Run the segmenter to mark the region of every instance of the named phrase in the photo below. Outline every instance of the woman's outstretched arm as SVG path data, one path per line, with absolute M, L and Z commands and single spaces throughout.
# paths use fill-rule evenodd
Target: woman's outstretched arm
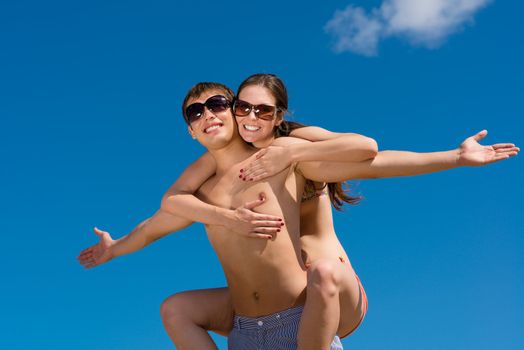
M 464 166 L 479 166 L 489 164 L 512 157 L 517 155 L 520 149 L 511 143 L 501 143 L 485 146 L 477 143 L 487 135 L 487 131 L 483 130 L 463 141 L 458 148 L 450 151 L 421 153 L 402 151 L 381 151 L 373 160 L 351 163 L 343 162 L 305 162 L 300 165 L 311 177 L 306 174 L 306 177 L 317 181 L 334 182 L 352 179 L 381 178 L 418 175 Z M 320 177 L 314 174 L 321 174 Z
M 489 164 L 512 157 L 517 155 L 520 149 L 511 143 L 501 143 L 490 145 L 482 145 L 478 143 L 486 136 L 488 131 L 484 130 L 466 139 L 455 149 L 447 151 L 422 153 L 402 151 L 386 151 L 380 152 L 374 160 L 369 164 L 369 168 L 363 167 L 359 178 L 378 178 L 419 175 L 465 166 L 481 166 Z

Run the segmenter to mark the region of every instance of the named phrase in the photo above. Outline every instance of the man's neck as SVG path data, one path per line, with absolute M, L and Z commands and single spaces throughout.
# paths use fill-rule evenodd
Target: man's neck
M 217 166 L 216 174 L 219 174 L 228 170 L 235 165 L 243 161 L 249 157 L 258 150 L 245 142 L 240 138 L 234 140 L 226 146 L 220 149 L 210 150 L 209 151 L 215 159 Z

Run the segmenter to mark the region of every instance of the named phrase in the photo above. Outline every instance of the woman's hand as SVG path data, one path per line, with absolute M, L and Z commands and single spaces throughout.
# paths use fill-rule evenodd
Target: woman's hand
M 262 149 L 255 154 L 255 160 L 248 164 L 247 166 L 240 170 L 240 178 L 245 181 L 258 181 L 274 175 L 282 171 L 290 166 L 292 162 L 291 151 L 290 147 L 274 146 L 270 146 L 267 148 Z
M 87 269 L 94 267 L 106 262 L 110 261 L 113 257 L 110 247 L 114 245 L 116 241 L 112 239 L 109 233 L 101 230 L 95 227 L 94 230 L 95 234 L 100 238 L 100 242 L 82 251 L 78 257 L 79 263 L 83 265 Z
M 277 233 L 280 232 L 281 228 L 284 224 L 282 218 L 271 215 L 257 213 L 253 211 L 254 208 L 263 204 L 266 200 L 265 195 L 261 193 L 259 199 L 245 204 L 233 211 L 233 214 L 226 226 L 229 230 L 233 231 L 243 236 L 254 238 L 270 239 L 275 238 Z
M 468 138 L 459 146 L 458 153 L 459 151 L 458 165 L 463 166 L 479 166 L 488 164 L 517 155 L 520 149 L 511 143 L 502 143 L 486 146 L 481 145 L 477 143 L 487 135 L 487 131 L 483 130 L 475 135 Z

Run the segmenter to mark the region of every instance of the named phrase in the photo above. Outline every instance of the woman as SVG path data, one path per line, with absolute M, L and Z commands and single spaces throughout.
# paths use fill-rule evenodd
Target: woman
M 347 255 L 337 238 L 333 225 L 330 201 L 338 208 L 343 202 L 354 203 L 359 199 L 347 196 L 338 184 L 329 185 L 329 192 L 325 184 L 310 182 L 301 206 L 301 241 L 304 263 L 308 268 L 307 299 L 302 316 L 298 339 L 299 349 L 322 349 L 328 347 L 335 333 L 342 337 L 349 335 L 361 322 L 367 309 L 367 299 L 363 288 L 350 263 Z M 266 148 L 258 153 L 257 160 L 239 174 L 244 181 L 258 181 L 281 171 L 297 160 L 305 161 L 321 159 L 322 154 L 312 154 L 301 144 L 283 148 L 271 146 L 277 136 L 291 136 L 319 143 L 328 140 L 347 143 L 364 141 L 357 135 L 335 134 L 320 128 L 306 127 L 296 123 L 284 122 L 283 117 L 287 109 L 287 94 L 283 83 L 275 75 L 259 74 L 248 78 L 240 85 L 233 111 L 236 116 L 239 132 L 243 139 L 258 148 Z M 483 147 L 475 142 L 485 136 L 484 131 L 463 142 L 460 149 L 454 151 L 423 154 L 390 151 L 381 153 L 376 159 L 355 164 L 354 178 L 366 178 L 411 175 L 441 170 L 461 165 L 479 165 L 509 157 L 519 151 L 512 144 L 505 144 Z M 226 334 L 231 327 L 231 307 L 226 288 L 209 290 L 193 291 L 175 294 L 162 304 L 162 316 L 166 330 L 176 344 L 182 348 L 195 343 L 195 337 L 210 337 L 202 330 L 213 330 Z M 198 208 L 187 207 L 186 202 L 177 197 L 195 192 L 201 183 L 214 174 L 213 158 L 204 156 L 190 167 L 181 178 L 191 178 L 193 182 L 189 186 L 182 180 L 175 183 L 163 200 L 162 209 L 174 214 L 183 215 L 185 210 L 198 211 Z M 262 238 L 277 234 L 278 227 L 260 227 L 256 214 L 249 211 L 256 206 L 252 204 L 238 211 L 238 219 L 231 224 L 232 230 L 257 238 Z M 357 161 L 370 157 L 362 153 L 363 146 L 355 147 L 354 158 L 343 161 Z
M 302 229 L 301 240 L 305 260 L 309 265 L 306 309 L 303 314 L 299 343 L 302 348 L 323 348 L 337 330 L 343 336 L 357 326 L 366 310 L 363 291 L 334 232 L 329 202 L 321 184 L 314 184 L 301 210 Z M 282 119 L 287 107 L 287 98 L 284 87 L 278 78 L 270 75 L 255 75 L 244 82 L 239 90 L 239 99 L 247 103 L 238 103 L 235 107 L 241 132 L 245 138 L 261 147 L 269 145 L 274 139 L 273 130 L 278 135 L 287 133 L 315 141 L 313 149 L 300 146 L 270 147 L 259 152 L 257 161 L 238 175 L 247 180 L 269 176 L 283 168 L 286 164 L 295 160 L 311 160 L 324 157 L 322 150 L 323 145 L 340 143 L 341 148 L 353 150 L 344 158 L 354 160 L 370 158 L 370 140 L 357 135 L 334 134 L 318 128 L 305 127 L 294 130 L 284 128 Z M 228 333 L 231 328 L 233 312 L 226 288 L 179 293 L 166 300 L 162 306 L 162 314 L 167 331 L 179 348 L 217 349 L 205 330 L 213 330 L 222 334 Z M 487 134 L 483 132 L 467 139 L 457 150 L 422 154 L 392 151 L 380 152 L 375 159 L 351 164 L 353 178 L 387 177 L 427 173 L 462 165 L 482 165 L 517 154 L 518 149 L 511 144 L 500 144 L 492 146 L 481 146 L 476 142 Z M 82 252 L 79 257 L 80 263 L 89 268 L 105 263 L 115 257 L 133 252 L 166 235 L 189 225 L 190 221 L 182 218 L 182 214 L 191 208 L 179 208 L 173 216 L 162 210 L 136 227 L 131 233 L 115 241 L 107 232 L 95 229 L 95 233 L 100 237 L 100 242 Z M 277 233 L 281 224 L 276 217 L 255 213 L 252 209 L 265 201 L 261 199 L 234 210 L 234 217 L 227 217 L 222 221 L 230 230 L 256 238 L 267 238 Z M 191 193 L 214 172 L 213 158 L 206 154 L 187 169 L 163 200 L 163 209 L 172 210 L 173 199 L 183 193 Z M 338 204 L 341 198 L 351 200 L 340 193 Z M 315 307 L 320 313 L 316 314 Z

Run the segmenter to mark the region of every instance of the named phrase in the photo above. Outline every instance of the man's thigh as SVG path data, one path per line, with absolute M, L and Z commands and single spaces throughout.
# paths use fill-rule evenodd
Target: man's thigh
M 221 335 L 227 336 L 231 330 L 234 313 L 228 288 L 215 288 L 211 289 L 207 289 L 188 291 L 183 292 L 173 295 L 166 300 L 166 306 L 173 309 L 173 313 L 181 313 L 193 323 L 207 330 L 215 332 Z

